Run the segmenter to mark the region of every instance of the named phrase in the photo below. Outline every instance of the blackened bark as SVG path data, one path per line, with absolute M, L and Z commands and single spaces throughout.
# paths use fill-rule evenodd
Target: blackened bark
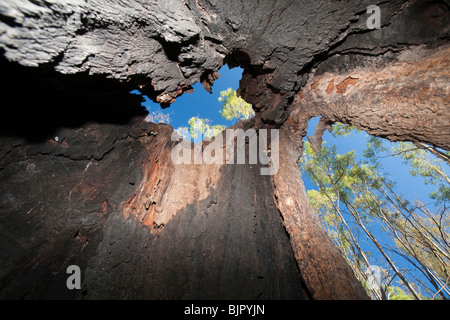
M 5 298 L 96 298 L 183 299 L 187 298 L 278 299 L 364 299 L 368 297 L 325 232 L 308 201 L 297 165 L 309 117 L 323 116 L 326 122 L 340 121 L 393 140 L 410 140 L 449 149 L 448 82 L 448 55 L 449 7 L 447 1 L 391 1 L 380 4 L 382 22 L 379 30 L 366 29 L 368 1 L 226 1 L 176 0 L 119 2 L 109 1 L 5 2 L 0 6 L 0 28 L 2 111 L 0 122 L 0 258 L 0 297 Z M 277 176 L 260 176 L 258 165 L 173 165 L 169 155 L 175 144 L 171 139 L 171 126 L 144 124 L 138 96 L 128 94 L 135 88 L 166 107 L 200 80 L 209 92 L 223 64 L 245 68 L 239 92 L 256 110 L 255 118 L 239 125 L 243 127 L 280 129 L 280 168 Z M 81 267 L 84 289 L 72 291 L 66 288 L 66 268 L 73 263 Z
M 260 175 L 259 165 L 173 165 L 169 153 L 175 143 L 170 140 L 172 127 L 145 123 L 141 117 L 126 126 L 90 124 L 78 129 L 67 129 L 57 132 L 58 141 L 51 139 L 38 144 L 31 144 L 16 138 L 2 138 L 2 162 L 0 171 L 1 189 L 2 264 L 1 297 L 5 299 L 69 299 L 73 298 L 96 299 L 303 299 L 307 297 L 290 243 L 273 200 L 270 177 Z M 73 264 L 80 266 L 83 280 L 82 290 L 70 290 L 66 287 L 67 267 Z

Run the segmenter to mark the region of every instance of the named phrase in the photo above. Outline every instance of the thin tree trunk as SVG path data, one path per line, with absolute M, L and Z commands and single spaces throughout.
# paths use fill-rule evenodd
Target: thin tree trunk
M 345 227 L 350 236 L 351 244 L 357 248 L 358 252 L 362 257 L 367 267 L 371 265 L 366 255 L 360 246 L 359 243 L 354 236 L 352 231 L 350 227 L 348 226 L 347 222 L 342 214 L 340 209 L 325 190 L 324 186 L 314 173 L 315 172 L 311 172 L 316 183 L 318 183 L 321 190 L 326 196 L 329 202 L 334 208 L 334 212 L 338 215 L 341 222 Z M 368 282 L 367 276 L 365 272 L 361 268 L 356 255 L 354 255 L 354 262 L 363 278 L 365 279 L 367 284 L 371 287 L 371 290 L 378 300 L 382 300 L 385 296 L 383 292 L 381 297 L 378 292 L 373 288 L 372 289 L 372 284 Z M 350 261 L 347 262 L 351 265 Z M 345 254 L 343 252 L 344 256 L 345 258 Z
M 434 155 L 445 161 L 449 164 L 450 164 L 450 157 L 446 154 L 440 151 L 435 148 L 429 146 L 425 144 L 420 142 L 417 142 L 413 144 L 422 149 L 424 149 L 428 151 Z

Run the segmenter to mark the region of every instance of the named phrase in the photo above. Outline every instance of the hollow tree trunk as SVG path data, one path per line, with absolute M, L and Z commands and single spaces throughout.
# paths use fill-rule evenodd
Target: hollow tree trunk
M 366 297 L 351 271 L 326 235 L 314 211 L 309 207 L 296 162 L 294 146 L 282 130 L 279 173 L 273 177 L 262 175 L 258 164 L 184 164 L 174 165 L 171 159 L 171 151 L 176 142 L 171 141 L 172 127 L 145 123 L 141 117 L 128 125 L 118 126 L 90 124 L 78 129 L 64 129 L 55 133 L 58 138 L 31 144 L 19 139 L 3 139 L 1 180 L 3 252 L 3 273 L 1 294 L 3 298 L 73 298 L 204 299 L 356 299 Z M 67 267 L 74 264 L 80 266 L 83 276 L 83 290 L 71 291 L 66 288 Z
M 326 123 L 341 121 L 393 140 L 410 140 L 449 149 L 448 77 L 448 5 L 443 1 L 392 1 L 380 3 L 381 29 L 367 30 L 367 1 L 223 1 L 181 0 L 137 1 L 7 1 L 0 6 L 0 30 L 2 107 L 0 111 L 0 298 L 240 299 L 368 299 L 366 294 L 325 232 L 308 201 L 297 165 L 309 117 L 323 116 Z M 170 155 L 177 142 L 171 141 L 172 127 L 145 123 L 139 97 L 128 94 L 136 88 L 165 107 L 198 82 L 211 92 L 219 68 L 225 64 L 244 67 L 239 92 L 256 110 L 256 118 L 236 125 L 244 128 L 280 130 L 279 171 L 273 176 L 260 175 L 260 164 L 213 165 L 199 164 L 175 165 Z M 66 285 L 68 265 L 81 267 L 82 289 L 70 291 Z

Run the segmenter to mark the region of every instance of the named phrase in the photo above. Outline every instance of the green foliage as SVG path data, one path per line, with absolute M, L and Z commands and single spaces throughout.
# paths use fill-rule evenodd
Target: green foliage
M 221 102 L 222 106 L 220 113 L 222 117 L 228 120 L 232 120 L 236 119 L 243 120 L 248 119 L 254 115 L 254 112 L 251 105 L 247 103 L 241 98 L 236 95 L 236 91 L 229 88 L 221 92 L 218 100 Z M 216 136 L 226 129 L 226 125 L 212 125 L 211 120 L 206 118 L 193 117 L 188 120 L 189 127 L 178 127 L 176 130 L 180 136 L 186 139 L 195 139 L 203 137 L 212 138 Z
M 348 126 L 341 123 L 337 123 L 333 125 L 333 129 L 332 136 L 334 137 L 343 136 L 345 137 L 351 134 L 352 133 L 359 133 L 360 131 L 352 126 Z
M 369 190 L 379 187 L 382 183 L 383 177 L 379 175 L 376 167 L 370 164 L 362 164 L 358 162 L 355 151 L 350 151 L 342 155 L 337 153 L 337 147 L 334 145 L 330 147 L 324 146 L 318 156 L 315 155 L 309 143 L 305 142 L 305 155 L 301 161 L 302 168 L 306 173 L 320 188 L 321 195 L 327 195 L 329 199 L 334 201 L 336 206 L 342 201 L 348 203 L 352 209 L 361 212 L 363 211 L 369 213 L 360 218 L 367 221 L 374 210 L 374 204 L 382 202 L 377 195 L 369 194 Z M 322 206 L 322 209 L 329 209 L 329 206 Z M 313 202 L 317 204 L 317 196 Z
M 389 157 L 396 157 L 403 160 L 403 164 L 409 168 L 409 172 L 412 177 L 420 177 L 424 178 L 424 183 L 436 186 L 436 190 L 429 194 L 431 199 L 436 200 L 435 204 L 438 205 L 450 200 L 450 179 L 445 172 L 444 167 L 448 165 L 445 161 L 430 154 L 427 150 L 422 147 L 409 142 L 402 142 L 392 143 L 389 149 L 381 138 L 374 137 L 370 137 L 363 155 L 368 161 L 378 168 L 382 168 L 378 159 Z
M 240 97 L 238 97 L 235 90 L 229 88 L 220 93 L 220 97 L 217 99 L 221 102 L 222 108 L 220 112 L 222 117 L 228 120 L 238 119 L 243 120 L 248 119 L 254 116 L 254 112 L 252 108 L 252 105 L 246 102 Z
M 377 165 L 377 157 L 378 155 L 387 151 L 387 149 L 384 144 L 384 141 L 380 138 L 372 136 L 370 136 L 366 148 L 363 152 L 363 156 L 367 159 L 372 163 L 376 165 Z
M 316 156 L 310 144 L 305 141 L 304 154 L 299 163 L 301 169 L 317 186 L 319 190 L 308 190 L 308 196 L 311 204 L 317 211 L 327 231 L 353 269 L 356 275 L 371 294 L 378 299 L 390 295 L 391 299 L 408 299 L 421 297 L 386 252 L 387 249 L 412 263 L 435 287 L 427 289 L 436 295 L 443 290 L 448 294 L 450 290 L 445 284 L 450 275 L 450 257 L 448 244 L 450 223 L 445 204 L 449 199 L 449 189 L 450 181 L 444 171 L 445 161 L 435 157 L 425 149 L 409 143 L 392 144 L 390 149 L 381 138 L 370 137 L 362 159 L 357 157 L 355 151 L 339 154 L 335 145 L 327 146 L 325 142 L 320 153 Z M 436 212 L 430 212 L 425 205 L 417 201 L 409 201 L 395 190 L 395 184 L 383 170 L 379 159 L 390 156 L 399 157 L 410 167 L 410 175 L 423 177 L 426 183 L 438 187 L 430 196 L 436 201 Z M 388 286 L 377 289 L 371 284 L 363 270 L 373 264 L 369 260 L 372 254 L 363 250 L 360 245 L 362 241 L 372 243 L 385 259 L 387 264 L 385 278 L 400 278 L 402 286 L 408 289 L 410 296 L 398 287 Z M 335 124 L 335 137 L 350 134 L 354 129 Z M 389 245 L 380 240 L 380 238 L 388 239 Z M 375 235 L 371 229 L 379 230 Z
M 429 195 L 432 199 L 437 200 L 437 205 L 450 200 L 450 178 L 445 173 L 443 167 L 444 163 L 441 159 L 434 157 L 430 157 L 430 154 L 425 150 L 409 142 L 400 142 L 392 147 L 391 153 L 396 154 L 401 158 L 402 158 L 405 165 L 409 165 L 409 171 L 412 176 L 420 176 L 425 178 L 425 184 L 430 184 L 438 187 L 439 188 Z
M 190 127 L 189 132 L 192 139 L 202 136 L 209 138 L 213 138 L 227 128 L 223 125 L 211 125 L 211 120 L 205 118 L 193 117 L 187 121 Z
M 430 193 L 430 198 L 436 200 L 436 203 L 439 204 L 450 200 L 450 189 L 449 187 L 442 184 L 440 184 L 437 190 L 434 191 Z
M 389 297 L 390 300 L 414 300 L 414 297 L 410 295 L 409 295 L 403 290 L 399 287 L 388 287 L 387 290 Z

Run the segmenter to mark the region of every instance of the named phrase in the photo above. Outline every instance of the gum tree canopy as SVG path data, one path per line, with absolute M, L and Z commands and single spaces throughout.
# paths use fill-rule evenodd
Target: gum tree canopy
M 310 117 L 323 116 L 316 138 L 332 123 L 340 122 L 391 140 L 410 141 L 450 150 L 450 115 L 448 107 L 449 26 L 448 1 L 383 1 L 376 10 L 367 12 L 373 1 L 283 1 L 142 0 L 46 1 L 13 0 L 0 3 L 1 91 L 0 142 L 0 297 L 9 298 L 219 299 L 367 299 L 367 295 L 309 205 L 297 164 L 302 152 L 302 141 Z M 255 116 L 234 126 L 243 129 L 279 129 L 279 172 L 272 176 L 260 176 L 260 164 L 224 165 L 173 165 L 169 153 L 178 142 L 171 139 L 173 127 L 145 122 L 139 96 L 128 94 L 135 88 L 165 108 L 199 81 L 210 92 L 222 65 L 244 68 L 238 95 L 253 106 Z M 68 266 L 80 266 L 82 289 L 67 289 Z

